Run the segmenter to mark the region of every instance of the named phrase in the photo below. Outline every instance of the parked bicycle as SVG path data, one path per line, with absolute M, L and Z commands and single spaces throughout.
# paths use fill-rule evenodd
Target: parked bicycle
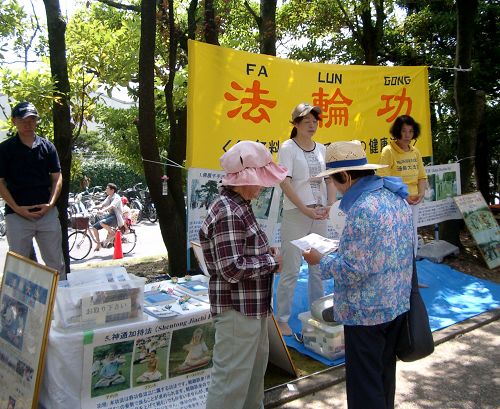
M 70 220 L 71 226 L 75 231 L 68 235 L 69 257 L 74 260 L 81 260 L 87 257 L 92 249 L 94 241 L 89 232 L 89 222 L 90 216 L 86 215 L 82 215 L 78 216 L 72 216 Z M 125 225 L 120 228 L 122 251 L 124 255 L 129 253 L 135 248 L 137 241 L 137 236 L 130 220 L 126 220 Z M 113 235 L 109 241 L 101 245 L 104 247 L 113 247 L 115 243 L 117 229 L 119 228 L 113 227 Z
M 143 198 L 144 202 L 143 211 L 144 216 L 151 222 L 154 223 L 158 220 L 157 213 L 156 209 L 152 200 L 148 189 L 147 189 L 143 191 Z
M 141 193 L 139 187 L 143 183 L 139 183 L 130 188 L 127 189 L 122 192 L 119 192 L 120 196 L 125 196 L 128 200 L 129 206 L 131 209 L 135 209 L 139 211 L 138 216 L 137 222 L 140 222 L 142 220 L 143 214 L 144 205 L 143 205 Z

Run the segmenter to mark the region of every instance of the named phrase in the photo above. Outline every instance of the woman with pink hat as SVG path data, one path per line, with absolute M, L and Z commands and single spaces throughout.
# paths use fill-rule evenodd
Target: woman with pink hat
M 375 176 L 375 170 L 387 166 L 379 164 L 368 164 L 364 150 L 359 141 L 331 143 L 326 150 L 326 170 L 318 176 L 330 176 L 338 191 L 343 195 L 339 207 L 347 216 L 337 252 L 323 256 L 313 248 L 303 253 L 308 264 L 319 265 L 323 279 L 334 277 L 333 309 L 335 321 L 344 324 L 347 403 L 349 409 L 381 408 L 390 409 L 394 408 L 396 357 L 396 344 L 403 320 L 404 313 L 409 310 L 413 262 L 412 212 L 406 200 L 408 194 L 407 187 L 400 178 Z
M 220 194 L 209 207 L 207 216 L 199 232 L 200 242 L 208 271 L 210 275 L 209 288 L 210 308 L 216 330 L 213 357 L 213 365 L 206 409 L 263 408 L 264 386 L 263 382 L 268 360 L 269 346 L 267 320 L 271 313 L 271 300 L 273 276 L 279 269 L 280 258 L 272 254 L 266 235 L 257 222 L 249 201 L 258 197 L 263 187 L 271 187 L 280 183 L 286 176 L 286 169 L 272 162 L 272 156 L 262 143 L 241 140 L 220 158 L 221 165 L 227 174 L 223 177 Z
M 321 108 L 305 103 L 301 103 L 294 108 L 291 118 L 293 128 L 289 139 L 282 144 L 278 153 L 279 163 L 288 169 L 287 178 L 280 184 L 284 193 L 283 210 L 283 216 L 281 224 L 281 252 L 283 259 L 283 267 L 280 275 L 277 292 L 276 315 L 279 327 L 283 335 L 287 336 L 292 335 L 292 331 L 288 324 L 292 308 L 292 302 L 302 260 L 301 251 L 290 242 L 311 233 L 316 233 L 323 236 L 327 236 L 327 220 L 329 216 L 329 208 L 336 199 L 336 194 L 333 183 L 316 175 L 325 169 L 325 146 L 313 140 L 320 119 Z M 324 295 L 323 283 L 317 266 L 309 266 L 308 289 L 308 297 L 309 305 Z

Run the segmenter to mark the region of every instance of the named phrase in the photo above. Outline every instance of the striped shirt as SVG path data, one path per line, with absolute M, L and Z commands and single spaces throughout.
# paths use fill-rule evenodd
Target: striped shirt
M 222 188 L 220 196 L 211 204 L 206 218 L 199 232 L 200 243 L 210 277 L 209 288 L 209 296 L 212 315 L 217 315 L 228 309 L 233 309 L 247 316 L 259 318 L 268 316 L 271 311 L 271 298 L 273 274 L 278 269 L 278 264 L 271 255 L 267 237 L 258 224 L 251 207 L 250 202 L 245 200 L 237 193 L 227 188 Z

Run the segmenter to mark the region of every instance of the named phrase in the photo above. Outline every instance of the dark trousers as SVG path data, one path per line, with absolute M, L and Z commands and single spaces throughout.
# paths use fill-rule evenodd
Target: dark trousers
M 396 381 L 395 377 L 396 369 L 396 360 L 395 347 L 402 321 L 402 314 L 390 322 L 371 326 L 344 326 L 345 344 L 346 388 L 348 409 L 394 409 L 394 402 Z

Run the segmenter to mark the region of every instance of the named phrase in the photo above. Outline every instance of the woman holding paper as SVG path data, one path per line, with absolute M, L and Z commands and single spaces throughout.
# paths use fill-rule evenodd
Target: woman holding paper
M 283 335 L 287 336 L 292 335 L 292 331 L 288 324 L 291 313 L 292 302 L 302 260 L 301 250 L 290 242 L 314 232 L 323 236 L 327 236 L 327 220 L 329 216 L 329 208 L 336 199 L 336 193 L 333 183 L 315 175 L 325 170 L 325 146 L 313 140 L 320 119 L 321 109 L 303 102 L 293 109 L 291 117 L 293 128 L 289 139 L 282 144 L 278 154 L 279 164 L 288 169 L 287 177 L 280 185 L 284 193 L 283 214 L 281 225 L 281 252 L 283 262 L 277 292 L 277 303 L 276 314 L 278 325 Z M 309 304 L 323 296 L 324 292 L 318 266 L 309 266 L 308 289 Z
M 413 259 L 412 214 L 407 201 L 407 187 L 400 178 L 375 176 L 375 170 L 387 166 L 367 163 L 366 155 L 359 141 L 331 143 L 326 152 L 326 170 L 318 176 L 329 176 L 343 197 L 339 207 L 346 215 L 346 221 L 337 252 L 324 256 L 313 249 L 304 252 L 304 257 L 310 265 L 319 265 L 323 279 L 334 277 L 334 319 L 344 325 L 347 403 L 349 409 L 380 408 L 393 408 L 395 391 L 396 343 L 400 330 L 404 313 L 409 310 Z

